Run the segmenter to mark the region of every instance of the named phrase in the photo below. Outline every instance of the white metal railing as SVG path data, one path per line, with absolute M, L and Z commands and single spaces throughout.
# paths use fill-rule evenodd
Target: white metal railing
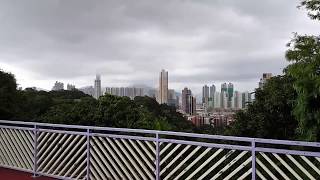
M 17 170 L 29 172 L 36 176 L 47 176 L 62 179 L 170 179 L 320 179 L 320 142 L 308 142 L 266 139 L 226 136 L 164 131 L 118 128 L 83 126 L 40 123 L 0 120 L 0 166 Z

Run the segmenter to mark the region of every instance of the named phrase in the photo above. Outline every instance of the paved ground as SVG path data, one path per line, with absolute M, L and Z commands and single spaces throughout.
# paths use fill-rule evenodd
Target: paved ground
M 0 179 L 3 180 L 54 180 L 53 178 L 45 177 L 41 177 L 33 178 L 31 174 L 19 171 L 12 170 L 4 168 L 0 168 Z

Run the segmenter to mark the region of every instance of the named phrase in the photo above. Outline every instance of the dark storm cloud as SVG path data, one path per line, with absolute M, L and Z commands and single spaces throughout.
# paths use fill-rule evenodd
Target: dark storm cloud
M 193 0 L 110 0 L 102 1 L 94 0 L 90 1 L 82 0 L 30 0 L 26 1 L 8 0 L 1 0 L 0 5 L 0 65 L 23 69 L 23 73 L 14 69 L 18 79 L 22 76 L 20 84 L 31 84 L 23 82 L 41 79 L 53 81 L 61 79 L 76 82 L 81 79 L 80 85 L 86 83 L 91 84 L 95 73 L 101 73 L 106 86 L 119 83 L 128 84 L 145 84 L 153 86 L 157 83 L 158 73 L 162 68 L 169 70 L 170 80 L 174 88 L 181 88 L 184 83 L 197 85 L 201 83 L 231 81 L 240 83 L 246 81 L 246 86 L 251 83 L 248 87 L 241 87 L 239 89 L 254 88 L 257 81 L 263 72 L 281 73 L 281 68 L 285 67 L 284 53 L 286 44 L 292 36 L 291 32 L 313 33 L 320 25 L 310 22 L 304 13 L 296 9 L 299 1 L 287 0 L 270 0 L 266 1 L 244 0 L 240 1 L 236 0 L 205 0 L 201 1 Z M 33 84 L 37 86 L 44 86 L 49 89 L 48 84 Z

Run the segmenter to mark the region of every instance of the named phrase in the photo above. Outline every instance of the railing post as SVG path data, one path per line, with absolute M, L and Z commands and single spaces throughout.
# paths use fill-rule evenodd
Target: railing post
M 256 178 L 256 153 L 255 149 L 256 147 L 255 140 L 254 138 L 251 142 L 251 146 L 252 160 L 252 180 L 255 180 Z
M 87 148 L 86 146 L 87 150 L 87 169 L 86 176 L 86 180 L 90 180 L 90 129 L 87 129 L 87 136 L 86 134 L 87 138 Z
M 38 144 L 38 128 L 36 124 L 34 126 L 34 135 L 33 148 L 34 146 L 33 152 L 34 150 L 33 155 L 33 176 L 34 178 L 37 177 L 37 150 L 38 146 L 37 148 Z
M 156 136 L 156 180 L 160 180 L 160 148 L 159 139 L 159 135 L 157 131 Z

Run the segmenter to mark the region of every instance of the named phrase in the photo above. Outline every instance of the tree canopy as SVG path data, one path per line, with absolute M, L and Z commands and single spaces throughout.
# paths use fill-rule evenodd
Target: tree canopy
M 286 139 L 294 139 L 295 135 L 295 130 L 298 124 L 292 114 L 293 105 L 296 97 L 295 91 L 292 85 L 293 79 L 285 75 L 283 76 L 279 76 L 273 77 L 269 79 L 262 89 L 257 89 L 255 93 L 255 101 L 251 104 L 249 104 L 248 109 L 240 111 L 236 114 L 235 121 L 231 126 L 227 128 L 226 133 L 228 135 L 240 136 L 259 137 L 263 138 Z
M 298 130 L 299 138 L 303 140 L 316 141 L 320 140 L 320 35 L 301 35 L 295 34 L 294 38 L 288 44 L 289 48 L 286 53 L 286 58 L 290 65 L 286 69 L 286 73 L 294 78 L 293 86 L 297 94 L 297 99 L 296 97 L 293 113 L 298 122 Z M 320 20 L 320 0 L 303 0 L 300 7 L 303 7 L 307 9 L 309 17 L 314 20 Z
M 9 118 L 13 117 L 15 113 L 14 109 L 16 102 L 14 101 L 16 101 L 15 97 L 17 96 L 17 89 L 16 91 L 17 86 L 16 81 L 13 74 L 8 73 L 0 70 L 0 118 Z

